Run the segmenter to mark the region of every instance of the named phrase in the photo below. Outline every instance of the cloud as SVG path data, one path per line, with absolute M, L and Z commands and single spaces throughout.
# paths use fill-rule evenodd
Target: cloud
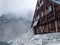
M 27 16 L 28 9 L 29 10 L 35 11 L 33 10 L 35 10 L 36 0 L 0 0 L 0 15 L 4 14 L 5 13 L 13 13 L 17 15 L 18 17 L 21 16 L 19 17 L 23 16 Z M 22 16 L 22 14 L 23 14 L 23 15 Z

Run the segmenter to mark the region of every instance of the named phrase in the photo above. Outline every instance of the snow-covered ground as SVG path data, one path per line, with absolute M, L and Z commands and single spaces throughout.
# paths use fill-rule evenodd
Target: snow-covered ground
M 57 33 L 45 34 L 34 35 L 31 30 L 30 32 L 23 35 L 23 36 L 11 41 L 8 42 L 12 45 L 60 45 L 60 33 Z M 32 36 L 32 34 L 33 34 L 33 35 Z

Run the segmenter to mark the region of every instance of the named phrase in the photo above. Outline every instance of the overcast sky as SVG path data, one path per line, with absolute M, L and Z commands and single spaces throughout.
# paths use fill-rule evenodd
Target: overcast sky
M 28 15 L 26 15 L 29 10 L 33 12 L 34 12 L 36 4 L 37 1 L 35 0 L 0 0 L 0 15 L 6 13 L 13 13 L 18 15 L 16 16 L 20 16 L 22 15 L 19 15 L 23 13 L 25 17 L 26 16 Z

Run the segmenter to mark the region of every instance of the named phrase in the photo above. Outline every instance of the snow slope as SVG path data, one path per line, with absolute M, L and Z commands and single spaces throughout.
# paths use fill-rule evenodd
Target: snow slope
M 23 38 L 20 37 L 16 39 L 11 41 L 10 44 L 15 45 L 60 45 L 60 33 L 56 33 L 46 34 L 34 35 L 33 37 L 31 33 L 32 33 L 30 30 L 30 33 L 25 33 L 28 35 L 23 35 Z M 32 37 L 31 39 L 30 37 L 31 35 Z M 29 35 L 30 35 L 30 36 L 29 36 Z

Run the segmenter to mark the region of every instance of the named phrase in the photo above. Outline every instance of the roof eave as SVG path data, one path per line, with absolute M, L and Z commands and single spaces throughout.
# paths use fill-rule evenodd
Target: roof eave
M 55 3 L 55 4 L 60 6 L 60 2 L 58 1 L 52 0 L 48 0 L 51 2 Z

